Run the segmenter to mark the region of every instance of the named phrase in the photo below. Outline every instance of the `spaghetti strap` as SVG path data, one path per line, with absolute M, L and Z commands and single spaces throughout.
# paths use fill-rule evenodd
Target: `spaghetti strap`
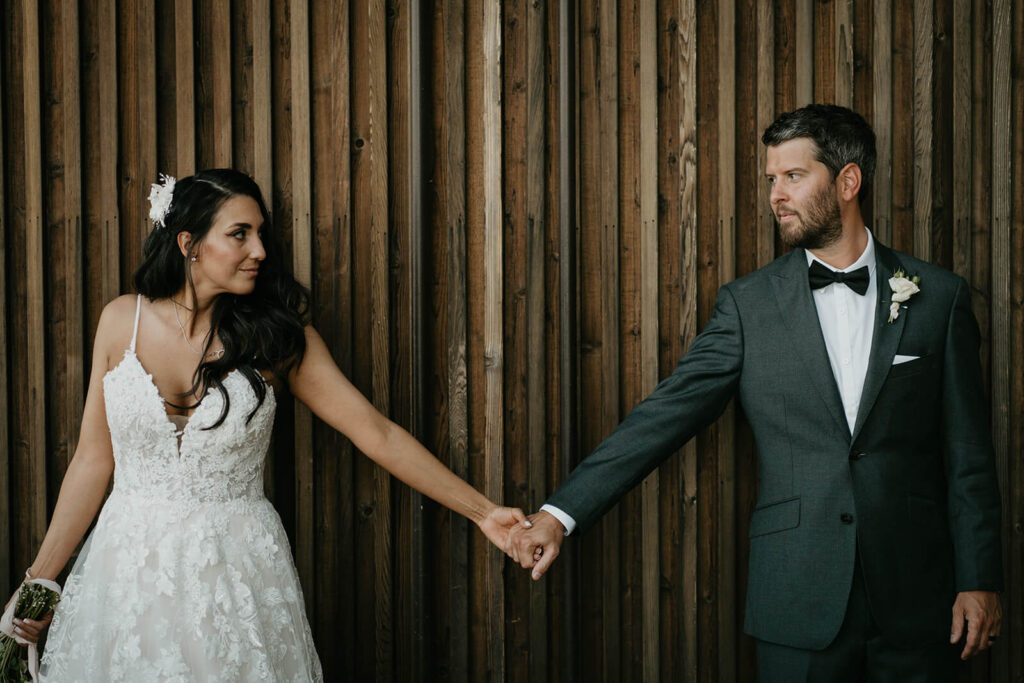
M 137 300 L 137 307 L 135 317 L 133 334 L 130 346 L 132 353 L 135 353 L 138 328 L 141 308 L 141 294 L 139 294 Z

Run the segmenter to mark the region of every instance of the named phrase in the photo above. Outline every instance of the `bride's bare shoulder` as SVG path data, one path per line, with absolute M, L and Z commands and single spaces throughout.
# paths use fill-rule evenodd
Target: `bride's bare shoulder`
M 133 294 L 126 294 L 118 297 L 106 304 L 102 312 L 97 326 L 94 353 L 102 353 L 106 356 L 108 368 L 119 361 L 124 352 L 130 345 L 133 330 L 138 297 Z

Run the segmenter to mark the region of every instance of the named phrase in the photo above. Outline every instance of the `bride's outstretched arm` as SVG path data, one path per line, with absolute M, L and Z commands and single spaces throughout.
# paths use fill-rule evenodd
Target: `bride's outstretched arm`
M 312 327 L 306 327 L 307 348 L 302 363 L 290 374 L 289 383 L 292 393 L 329 425 L 346 435 L 357 448 L 406 484 L 476 523 L 492 543 L 509 553 L 508 532 L 516 524 L 527 520 L 520 509 L 498 506 L 451 471 L 405 430 L 380 413 L 351 383 L 338 368 L 321 337 Z

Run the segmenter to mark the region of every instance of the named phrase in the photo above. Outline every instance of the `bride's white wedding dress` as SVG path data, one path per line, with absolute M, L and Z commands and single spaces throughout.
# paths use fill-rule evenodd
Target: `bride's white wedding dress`
M 217 389 L 208 393 L 180 433 L 168 417 L 155 383 L 134 353 L 140 312 L 137 307 L 132 343 L 121 362 L 103 377 L 105 404 L 115 460 L 114 487 L 69 577 L 49 633 L 42 664 L 42 680 L 62 683 L 167 682 L 321 682 L 323 677 L 305 614 L 298 578 L 281 520 L 263 493 L 263 470 L 276 405 L 272 388 L 248 425 L 246 419 L 258 400 L 247 380 L 235 370 L 223 379 L 231 404 L 223 425 L 205 431 L 220 415 L 224 400 Z

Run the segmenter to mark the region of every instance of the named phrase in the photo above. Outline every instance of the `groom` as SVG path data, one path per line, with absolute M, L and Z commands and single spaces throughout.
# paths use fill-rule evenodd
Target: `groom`
M 720 288 L 712 318 L 675 369 L 574 472 L 512 541 L 514 556 L 539 579 L 555 558 L 565 535 L 585 531 L 647 474 L 722 413 L 729 399 L 738 397 L 757 440 L 760 476 L 757 506 L 750 522 L 750 561 L 744 631 L 757 639 L 760 681 L 952 681 L 956 655 L 967 658 L 990 647 L 1000 631 L 1002 574 L 999 495 L 978 353 L 979 330 L 970 309 L 968 284 L 959 276 L 881 245 L 864 225 L 859 204 L 870 185 L 876 159 L 874 133 L 860 115 L 839 106 L 812 105 L 780 116 L 764 133 L 771 204 L 783 240 L 794 249 L 767 266 Z

